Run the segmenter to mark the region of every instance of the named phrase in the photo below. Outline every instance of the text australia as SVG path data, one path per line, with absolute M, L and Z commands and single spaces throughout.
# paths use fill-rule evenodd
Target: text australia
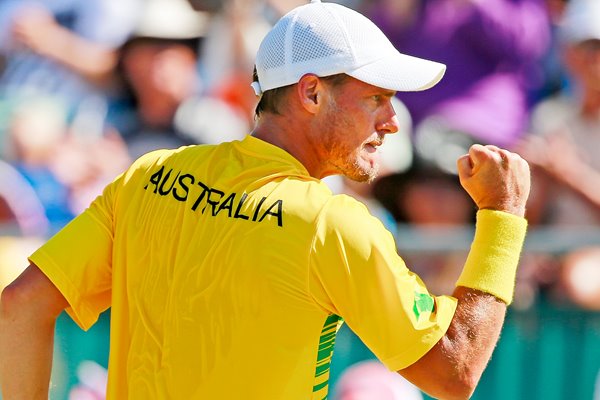
M 163 165 L 158 171 L 152 174 L 148 183 L 143 189 L 148 190 L 149 186 L 154 193 L 163 196 L 170 196 L 179 202 L 186 202 L 191 198 L 191 210 L 212 216 L 225 215 L 230 218 L 246 220 L 254 222 L 261 222 L 270 216 L 274 217 L 279 227 L 283 227 L 283 201 L 279 199 L 272 201 L 263 196 L 254 209 L 242 211 L 249 194 L 228 193 L 208 186 L 189 173 L 175 172 L 172 168 L 167 170 Z

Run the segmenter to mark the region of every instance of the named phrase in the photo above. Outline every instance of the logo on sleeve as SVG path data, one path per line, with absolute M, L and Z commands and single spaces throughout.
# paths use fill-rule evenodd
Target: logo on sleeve
M 418 320 L 421 314 L 425 312 L 429 312 L 429 313 L 433 312 L 434 306 L 434 301 L 431 295 L 425 293 L 421 293 L 415 292 L 415 295 L 413 307 L 413 311 L 417 320 Z

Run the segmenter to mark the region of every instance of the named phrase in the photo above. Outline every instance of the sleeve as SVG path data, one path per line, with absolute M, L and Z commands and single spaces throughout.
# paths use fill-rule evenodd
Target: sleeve
M 100 313 L 110 307 L 111 301 L 112 266 L 112 254 L 114 219 L 113 212 L 116 193 L 124 177 L 120 176 L 106 187 L 101 195 L 95 199 L 88 209 L 74 219 L 29 257 L 29 261 L 35 264 L 53 283 L 61 292 L 70 305 L 65 310 L 82 329 L 87 330 L 96 322 Z
M 96 322 L 100 314 L 111 306 L 113 245 L 116 222 L 116 210 L 119 194 L 129 181 L 135 181 L 135 174 L 142 173 L 173 152 L 172 150 L 158 150 L 148 153 L 136 160 L 128 170 L 119 176 L 104 189 L 103 193 L 94 200 L 88 209 L 78 216 L 29 257 L 29 261 L 35 264 L 53 283 L 61 292 L 68 302 L 70 306 L 65 310 L 82 329 L 87 330 Z
M 456 299 L 448 296 L 432 296 L 419 277 L 407 269 L 403 261 L 398 255 L 393 237 L 376 218 L 372 217 L 363 205 L 346 196 L 334 196 L 321 212 L 313 245 L 311 249 L 309 268 L 309 289 L 315 301 L 328 312 L 339 315 L 381 361 L 391 370 L 396 371 L 407 367 L 422 357 L 443 337 L 449 326 L 456 308 Z

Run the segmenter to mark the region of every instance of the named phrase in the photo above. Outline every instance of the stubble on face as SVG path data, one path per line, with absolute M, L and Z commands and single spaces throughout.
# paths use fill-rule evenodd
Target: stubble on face
M 362 157 L 362 154 L 366 153 L 366 142 L 360 139 L 359 133 L 355 132 L 356 128 L 356 124 L 352 116 L 338 105 L 333 95 L 328 100 L 328 111 L 326 117 L 327 118 L 323 133 L 323 144 L 327 154 L 328 162 L 338 173 L 343 175 L 354 181 L 371 183 L 377 176 L 379 171 L 379 164 L 375 162 L 372 163 Z

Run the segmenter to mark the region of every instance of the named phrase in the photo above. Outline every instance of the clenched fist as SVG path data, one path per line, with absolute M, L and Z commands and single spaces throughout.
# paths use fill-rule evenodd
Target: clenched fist
M 520 216 L 524 216 L 526 203 L 530 190 L 530 172 L 528 163 L 517 154 L 491 145 L 476 145 L 471 146 L 468 153 L 457 160 L 458 171 L 461 184 L 474 201 L 479 209 L 489 209 L 508 212 Z

